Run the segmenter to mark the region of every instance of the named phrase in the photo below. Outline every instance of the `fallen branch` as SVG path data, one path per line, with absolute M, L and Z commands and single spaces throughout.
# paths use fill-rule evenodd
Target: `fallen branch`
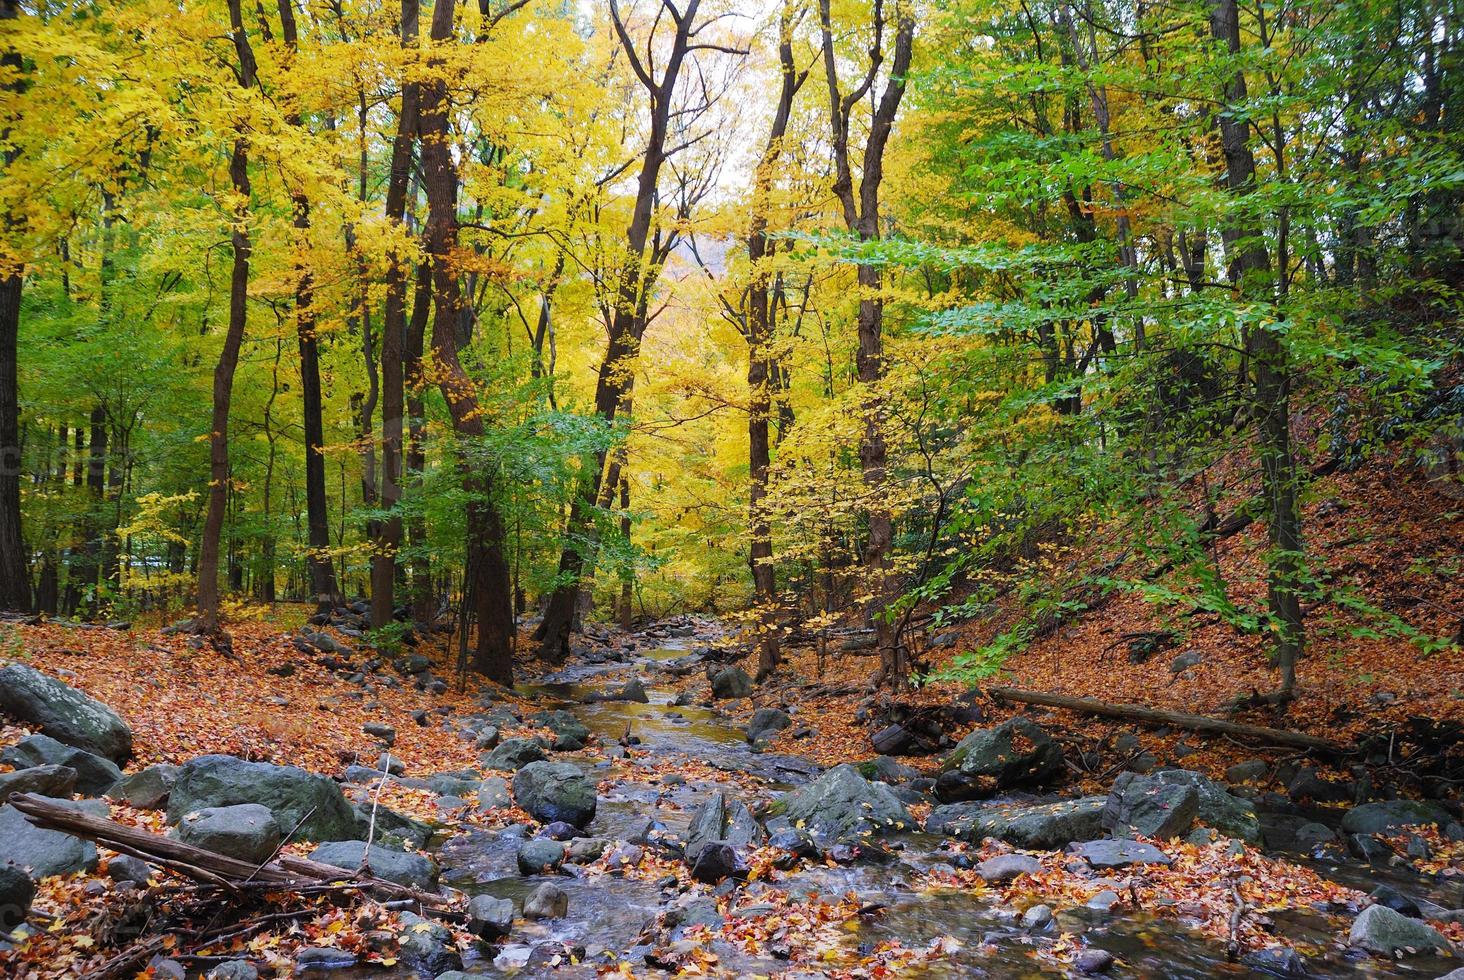
M 1001 687 L 986 688 L 986 694 L 996 700 L 1038 705 L 1077 711 L 1083 713 L 1147 724 L 1173 726 L 1207 734 L 1226 735 L 1337 755 L 1353 753 L 1353 748 L 1331 740 L 1298 732 L 1240 723 L 1193 714 L 1150 708 L 1142 705 L 1104 702 L 1090 699 Z
M 286 892 L 318 890 L 322 888 L 363 891 L 384 899 L 408 899 L 423 906 L 438 907 L 451 904 L 453 898 L 421 891 L 368 875 L 286 854 L 259 866 L 180 841 L 73 810 L 51 799 L 31 794 L 13 794 L 8 801 L 37 827 L 59 831 L 96 842 L 118 852 L 134 856 L 198 881 L 236 893 L 249 887 L 263 887 Z

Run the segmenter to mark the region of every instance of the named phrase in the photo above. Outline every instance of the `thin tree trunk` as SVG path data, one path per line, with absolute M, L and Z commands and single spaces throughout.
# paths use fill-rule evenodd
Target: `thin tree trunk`
M 1295 460 L 1290 443 L 1289 373 L 1285 346 L 1278 334 L 1269 328 L 1248 331 L 1247 354 L 1254 377 L 1253 387 L 1264 495 L 1267 501 L 1270 548 L 1267 565 L 1268 601 L 1275 624 L 1273 658 L 1281 677 L 1276 700 L 1289 700 L 1294 689 L 1296 664 L 1304 647 L 1304 624 L 1300 601 L 1303 558 Z M 1246 112 L 1247 86 L 1243 72 L 1238 69 L 1228 79 L 1222 97 L 1225 108 L 1217 119 L 1226 166 L 1226 188 L 1239 199 L 1254 191 L 1255 161 L 1250 145 Z M 1227 226 L 1223 232 L 1232 284 L 1240 298 L 1272 298 L 1270 258 L 1260 229 L 1248 220 Z M 1211 31 L 1232 57 L 1241 52 L 1237 0 L 1212 0 Z
M 210 436 L 210 480 L 207 510 L 199 552 L 198 571 L 196 633 L 221 637 L 218 576 L 220 540 L 228 501 L 229 469 L 228 421 L 233 383 L 246 326 L 251 241 L 248 226 L 250 189 L 247 141 L 240 135 L 234 140 L 229 169 L 234 196 L 231 242 L 233 257 L 228 328 L 213 378 L 213 403 Z M 229 0 L 231 28 L 239 63 L 239 82 L 242 89 L 252 88 L 255 80 L 255 61 L 242 21 L 241 0 Z
M 295 309 L 300 365 L 302 410 L 305 445 L 305 487 L 307 522 L 307 562 L 310 584 L 318 609 L 327 609 L 339 603 L 342 598 L 328 554 L 330 545 L 327 491 L 324 454 L 323 411 L 316 314 L 314 309 L 313 274 L 302 260 L 296 267 Z M 311 219 L 309 198 L 302 190 L 292 194 L 294 228 L 298 231 L 297 248 L 303 248 L 307 241 Z M 284 42 L 292 54 L 298 50 L 298 35 L 292 0 L 278 0 Z M 297 126 L 302 125 L 298 114 L 292 113 L 287 121 Z
M 607 349 L 598 375 L 594 404 L 596 413 L 607 425 L 612 423 L 632 384 L 634 363 L 645 327 L 646 296 L 657 273 L 643 269 L 655 211 L 659 173 L 664 163 L 675 87 L 695 30 L 700 0 L 688 0 L 678 19 L 661 78 L 654 79 L 625 28 L 616 0 L 610 0 L 610 14 L 623 50 L 650 97 L 649 134 L 638 177 L 636 195 L 626 235 L 625 268 L 617 287 L 616 301 L 610 319 Z M 544 655 L 551 660 L 562 660 L 568 655 L 568 644 L 580 595 L 582 575 L 588 564 L 582 548 L 593 548 L 592 514 L 604 484 L 607 452 L 597 451 L 574 496 L 559 565 L 556 586 L 536 635 Z
M 30 607 L 30 586 L 23 535 L 20 485 L 21 455 L 18 367 L 18 339 L 23 277 L 23 268 L 18 265 L 0 270 L 0 609 L 25 610 Z M 19 93 L 23 88 L 23 61 L 19 50 L 13 48 L 0 57 L 0 64 L 12 77 L 5 87 L 10 93 Z M 0 21 L 15 21 L 20 15 L 19 0 L 4 0 L 0 5 Z M 17 160 L 18 152 L 13 147 L 5 153 L 6 170 Z
M 886 620 L 884 609 L 893 600 L 890 562 L 894 523 L 885 495 L 887 453 L 882 416 L 884 404 L 877 388 L 884 377 L 882 276 L 878 265 L 860 264 L 857 274 L 860 298 L 857 316 L 857 375 L 862 387 L 861 410 L 864 424 L 859 451 L 862 478 L 869 501 L 866 511 L 868 534 L 862 562 L 872 579 L 869 615 L 873 621 L 881 654 L 880 681 L 896 688 L 903 686 L 908 676 L 907 656 L 896 644 L 894 625 Z M 829 0 L 819 0 L 824 67 L 828 86 L 835 177 L 834 190 L 841 203 L 846 226 L 864 241 L 879 239 L 879 198 L 884 152 L 903 93 L 913 51 L 914 17 L 906 10 L 898 13 L 893 57 L 889 79 L 874 108 L 865 145 L 858 189 L 854 185 L 849 156 L 850 119 L 853 108 L 871 91 L 883 60 L 882 41 L 885 26 L 883 4 L 877 0 L 873 9 L 875 39 L 864 80 L 847 94 L 841 93 Z

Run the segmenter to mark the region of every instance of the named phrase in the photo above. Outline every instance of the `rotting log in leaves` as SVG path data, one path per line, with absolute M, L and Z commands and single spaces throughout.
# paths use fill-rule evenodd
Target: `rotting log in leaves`
M 13 794 L 8 801 L 36 827 L 67 833 L 166 868 L 191 879 L 231 891 L 262 887 L 284 892 L 318 890 L 323 886 L 342 891 L 358 890 L 386 900 L 409 900 L 429 909 L 453 904 L 452 897 L 421 891 L 375 877 L 361 869 L 350 870 L 284 854 L 260 866 L 174 839 L 71 809 L 61 802 L 33 794 Z
M 1039 705 L 1148 724 L 1173 726 L 1208 734 L 1225 735 L 1336 755 L 1353 753 L 1353 748 L 1331 740 L 1298 732 L 1211 718 L 1206 716 L 1152 708 L 1142 705 L 1104 702 L 1090 699 L 1001 687 L 986 688 L 986 694 L 996 700 Z

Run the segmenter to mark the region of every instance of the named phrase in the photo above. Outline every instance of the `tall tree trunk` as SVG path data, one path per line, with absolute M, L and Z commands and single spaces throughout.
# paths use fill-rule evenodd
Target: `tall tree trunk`
M 777 369 L 773 347 L 773 316 L 769 287 L 768 196 L 789 123 L 793 100 L 808 74 L 796 72 L 792 42 L 795 7 L 793 0 L 786 0 L 780 20 L 779 57 L 781 80 L 773 123 L 757 170 L 747 248 L 751 272 L 746 329 L 749 356 L 747 377 L 749 392 L 749 521 L 751 535 L 749 561 L 760 622 L 759 628 L 757 674 L 760 679 L 773 672 L 780 659 L 775 607 L 777 602 L 771 528 L 763 507 L 768 490 L 771 459 L 770 420 L 772 412 L 772 388 Z
M 696 21 L 700 0 L 689 0 L 675 21 L 675 31 L 660 79 L 652 76 L 653 65 L 644 64 L 621 16 L 616 0 L 609 0 L 610 13 L 617 36 L 635 74 L 649 94 L 649 131 L 640 169 L 632 215 L 626 231 L 625 268 L 617 286 L 616 301 L 610 318 L 608 342 L 598 375 L 594 404 L 596 413 L 607 425 L 614 422 L 619 406 L 631 390 L 634 364 L 646 325 L 646 298 L 657 273 L 644 267 L 655 212 L 659 174 L 665 161 L 673 98 L 681 68 L 697 28 Z M 604 485 L 607 451 L 597 451 L 574 497 L 558 569 L 557 584 L 535 637 L 540 641 L 542 653 L 551 660 L 565 659 L 580 595 L 582 575 L 589 563 L 585 551 L 593 551 L 593 512 Z
M 198 569 L 196 633 L 221 637 L 218 581 L 220 540 L 228 501 L 229 469 L 228 423 L 233 383 L 246 326 L 251 241 L 247 224 L 251 189 L 248 172 L 248 144 L 242 135 L 235 137 L 228 170 L 234 194 L 234 220 L 230 238 L 233 256 L 228 327 L 213 378 L 213 402 L 210 436 L 210 480 L 207 509 L 199 552 Z M 255 59 L 242 23 L 241 0 L 229 0 L 231 29 L 239 63 L 239 83 L 242 89 L 250 89 L 255 83 Z
M 857 274 L 860 298 L 857 316 L 857 375 L 863 390 L 861 408 L 864 424 L 859 451 L 862 479 L 870 501 L 866 514 L 868 534 L 862 562 L 872 579 L 870 615 L 874 622 L 881 659 L 880 681 L 898 689 L 908 678 L 908 659 L 896 641 L 894 626 L 885 615 L 885 608 L 893 598 L 890 565 L 894 523 L 885 495 L 887 453 L 883 422 L 883 403 L 877 387 L 884 377 L 882 276 L 878 265 L 860 264 Z M 841 203 L 846 226 L 864 241 L 879 239 L 879 198 L 884 152 L 903 93 L 913 51 L 914 19 L 908 8 L 897 10 L 894 51 L 888 80 L 874 107 L 863 153 L 859 186 L 855 188 L 849 154 L 850 121 L 853 108 L 872 90 L 883 60 L 882 40 L 886 25 L 883 4 L 876 0 L 873 10 L 874 43 L 870 51 L 868 69 L 861 82 L 845 95 L 841 92 L 829 0 L 819 0 L 824 67 L 828 86 L 835 177 L 834 190 Z
M 305 445 L 305 487 L 307 522 L 307 563 L 311 588 L 318 608 L 323 610 L 338 604 L 342 599 L 329 556 L 328 494 L 325 473 L 322 394 L 320 377 L 317 323 L 313 302 L 313 274 L 302 261 L 296 267 L 295 311 L 300 365 L 302 410 Z M 302 190 L 292 194 L 294 228 L 298 231 L 297 248 L 305 246 L 310 228 L 310 200 Z M 298 34 L 292 0 L 278 0 L 284 42 L 292 54 L 298 50 Z M 298 114 L 292 112 L 287 120 L 298 127 L 302 124 Z
M 420 486 L 426 466 L 424 420 L 425 407 L 422 391 L 421 363 L 424 351 L 425 331 L 431 309 L 432 276 L 430 263 L 424 262 L 418 265 L 413 305 L 404 351 L 404 370 L 409 386 L 407 401 L 408 423 L 408 443 L 405 455 L 405 468 L 414 486 Z M 427 533 L 425 520 L 418 510 L 412 516 L 408 529 L 409 540 L 414 549 L 411 561 L 412 617 L 415 622 L 429 622 L 435 613 L 430 563 L 426 557 Z
M 24 268 L 18 265 L 0 270 L 0 609 L 23 610 L 30 607 L 30 586 L 22 528 L 21 493 L 21 454 L 18 369 L 18 336 Z M 12 95 L 23 90 L 23 61 L 19 50 L 11 48 L 0 55 L 0 65 L 12 76 L 5 86 Z M 20 15 L 19 0 L 4 0 L 0 5 L 0 21 L 15 21 Z M 5 154 L 6 170 L 17 159 L 17 151 L 11 147 Z
M 434 290 L 433 350 L 439 387 L 448 407 L 456 433 L 468 445 L 484 436 L 484 425 L 473 383 L 460 364 L 456 343 L 456 319 L 461 300 L 457 271 L 451 265 L 458 238 L 457 177 L 449 143 L 446 80 L 441 76 L 441 57 L 433 56 L 434 74 L 421 86 L 419 127 L 424 185 L 429 205 L 425 239 L 432 266 Z M 515 629 L 503 522 L 496 506 L 493 473 L 478 465 L 465 465 L 464 484 L 470 496 L 467 515 L 467 551 L 477 628 L 477 642 L 473 659 L 474 669 L 500 684 L 512 684 Z M 436 0 L 430 31 L 434 46 L 443 45 L 454 37 L 455 0 Z
M 400 502 L 405 404 L 403 346 L 407 326 L 406 315 L 407 270 L 401 258 L 393 257 L 386 278 L 386 296 L 380 349 L 382 426 L 380 505 L 389 512 Z M 394 140 L 384 208 L 389 225 L 399 228 L 404 226 L 407 192 L 411 176 L 412 146 L 418 114 L 419 88 L 416 82 L 408 81 L 403 84 L 401 111 Z M 402 520 L 395 513 L 377 522 L 371 569 L 371 625 L 382 627 L 393 619 L 396 557 L 402 541 Z M 403 0 L 400 36 L 405 47 L 414 44 L 418 30 L 418 0 Z
M 1267 328 L 1248 331 L 1247 358 L 1251 366 L 1263 490 L 1267 503 L 1270 546 L 1267 571 L 1269 607 L 1275 626 L 1273 659 L 1281 676 L 1276 700 L 1290 699 L 1295 685 L 1295 668 L 1304 646 L 1304 624 L 1300 601 L 1303 567 L 1301 520 L 1297 496 L 1297 470 L 1290 442 L 1289 372 L 1286 348 L 1279 334 Z M 1235 198 L 1244 198 L 1254 190 L 1256 165 L 1249 141 L 1246 78 L 1238 67 L 1226 82 L 1218 122 L 1226 167 L 1226 187 Z M 1229 224 L 1222 230 L 1232 285 L 1241 299 L 1273 299 L 1271 262 L 1260 228 L 1247 218 Z M 1211 31 L 1231 59 L 1241 52 L 1237 0 L 1212 0 Z

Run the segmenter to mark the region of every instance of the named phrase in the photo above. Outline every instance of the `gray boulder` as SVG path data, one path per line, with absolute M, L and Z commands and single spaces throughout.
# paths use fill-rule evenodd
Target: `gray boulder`
M 400 951 L 406 964 L 419 971 L 435 977 L 448 971 L 462 969 L 462 960 L 454 944 L 452 932 L 440 923 L 409 912 L 399 914 L 404 928 L 398 938 Z
M 30 877 L 23 869 L 10 865 L 0 865 L 0 931 L 9 932 L 24 922 L 35 896 L 35 884 Z
M 509 791 L 508 782 L 502 777 L 493 776 L 483 780 L 478 789 L 477 796 L 479 807 L 484 810 L 503 809 L 513 806 L 513 799 Z
M 541 885 L 524 900 L 523 914 L 526 919 L 540 919 L 561 918 L 568 914 L 568 895 L 554 883 L 546 882 Z
M 68 745 L 84 749 L 117 763 L 125 762 L 132 754 L 133 735 L 129 726 L 107 705 L 49 675 L 23 664 L 10 664 L 0 669 L 0 712 L 39 728 L 41 733 Z
M 105 793 L 122 779 L 122 772 L 111 760 L 82 748 L 75 747 L 43 734 L 28 735 L 12 746 L 0 751 L 0 761 L 18 769 L 47 765 L 63 766 L 76 771 L 75 791 L 86 796 L 96 796 Z
M 375 808 L 373 831 L 373 807 L 368 801 L 353 804 L 352 809 L 356 816 L 356 830 L 351 838 L 364 841 L 369 838 L 375 842 L 385 845 L 406 845 L 414 849 L 420 849 L 426 846 L 434 831 L 430 825 L 378 804 Z
M 68 766 L 48 764 L 17 769 L 12 772 L 0 774 L 0 800 L 7 800 L 12 793 L 30 793 L 50 797 L 69 798 L 75 791 L 77 780 L 77 772 Z
M 946 761 L 936 787 L 937 796 L 946 803 L 982 797 L 1003 789 L 1044 784 L 1063 769 L 1063 756 L 1060 747 L 1043 729 L 1024 717 L 1018 716 L 994 728 L 973 731 L 959 742 Z
M 1116 779 L 1106 800 L 1101 819 L 1103 828 L 1118 837 L 1144 836 L 1165 839 L 1180 836 L 1191 827 L 1199 808 L 1199 796 L 1194 786 L 1183 782 L 1165 782 L 1156 775 L 1146 775 L 1124 772 Z
M 1033 857 L 1021 854 L 1001 854 L 981 862 L 976 867 L 977 874 L 988 883 L 1006 883 L 1024 874 L 1033 873 L 1041 869 L 1041 862 Z
M 558 751 L 575 751 L 583 748 L 590 738 L 590 730 L 571 713 L 563 710 L 538 711 L 527 718 L 535 726 L 547 728 L 554 733 L 555 737 L 552 747 Z
M 566 855 L 566 848 L 564 844 L 555 840 L 540 837 L 527 840 L 520 847 L 516 856 L 516 862 L 520 874 L 525 877 L 544 874 L 557 874 L 563 865 Z
M 469 901 L 467 912 L 468 917 L 467 930 L 481 939 L 491 942 L 507 937 L 511 932 L 515 911 L 513 903 L 510 899 L 498 898 L 488 895 L 476 895 Z
M 748 868 L 735 849 L 730 845 L 717 840 L 700 847 L 694 860 L 690 862 L 690 872 L 693 879 L 702 883 L 715 885 L 730 877 L 744 877 Z
M 108 860 L 107 870 L 108 876 L 113 880 L 119 882 L 129 881 L 141 885 L 147 884 L 153 873 L 152 867 L 144 860 L 126 855 L 119 855 Z
M 527 738 L 511 738 L 503 741 L 491 751 L 480 757 L 480 764 L 487 770 L 515 771 L 535 762 L 548 758 L 542 740 Z
M 349 840 L 359 833 L 357 816 L 334 780 L 294 767 L 252 762 L 226 755 L 208 755 L 191 760 L 182 766 L 170 794 L 167 813 L 169 822 L 175 823 L 188 813 L 199 809 L 254 803 L 269 808 L 286 834 L 294 830 L 293 839 L 322 840 Z
M 178 775 L 179 767 L 164 763 L 159 763 L 123 777 L 107 794 L 110 798 L 124 802 L 140 809 L 159 809 L 166 805 L 169 795 Z
M 1156 847 L 1146 843 L 1124 839 L 1096 840 L 1073 845 L 1068 849 L 1096 868 L 1117 868 L 1137 864 L 1169 864 L 1172 860 Z
M 533 762 L 518 771 L 513 780 L 514 796 L 519 806 L 542 823 L 562 821 L 583 829 L 595 815 L 597 799 L 595 783 L 584 775 L 578 767 L 566 763 Z
M 1365 834 L 1388 833 L 1406 826 L 1419 825 L 1445 826 L 1452 818 L 1447 810 L 1435 804 L 1410 800 L 1395 800 L 1369 803 L 1352 808 L 1343 816 L 1341 827 L 1344 832 Z
M 751 677 L 738 666 L 726 666 L 712 674 L 710 679 L 713 698 L 719 699 L 732 699 L 748 697 L 753 693 L 753 682 Z
M 735 847 L 744 847 L 761 843 L 766 835 L 747 806 L 735 797 L 729 798 L 717 791 L 696 810 L 688 828 L 684 852 L 687 863 L 694 863 L 702 847 L 715 842 L 723 842 Z
M 281 829 L 273 814 L 267 807 L 257 804 L 238 804 L 230 806 L 210 807 L 184 814 L 179 823 L 179 837 L 186 843 L 255 864 L 262 864 L 273 856 L 281 841 Z
M 247 961 L 241 959 L 227 961 L 218 964 L 206 974 L 207 980 L 257 980 L 259 975 L 257 968 Z
M 418 854 L 372 844 L 368 852 L 364 841 L 351 840 L 322 843 L 308 856 L 310 860 L 340 868 L 353 873 L 361 867 L 364 855 L 372 875 L 403 886 L 429 892 L 436 890 L 438 883 L 438 867 L 431 858 Z
M 913 818 L 888 785 L 865 780 L 852 764 L 843 764 L 829 770 L 812 782 L 788 793 L 775 803 L 772 812 L 787 819 L 792 825 L 801 825 L 823 843 L 913 828 Z
M 45 877 L 94 870 L 99 862 L 95 844 L 60 832 L 35 827 L 13 805 L 0 806 L 0 865 L 11 865 L 28 870 L 31 877 L 37 880 Z M 90 806 L 74 804 L 70 801 L 56 801 L 94 815 L 106 815 L 97 812 L 97 806 L 94 802 Z
M 1060 848 L 1072 842 L 1088 841 L 1104 836 L 1101 818 L 1107 798 L 1095 796 L 1046 804 L 1025 806 L 1017 805 L 993 806 L 970 802 L 944 805 L 932 811 L 924 827 L 929 832 L 953 837 L 977 844 L 989 836 L 1025 849 L 1048 850 Z
M 747 726 L 746 737 L 749 742 L 770 738 L 778 732 L 788 727 L 793 723 L 789 713 L 777 708 L 766 707 L 758 709 L 751 718 Z
M 1419 920 L 1410 918 L 1382 905 L 1370 905 L 1356 918 L 1349 933 L 1349 943 L 1372 952 L 1390 957 L 1433 952 L 1448 955 L 1453 952 L 1452 945 L 1441 933 Z
M 1161 782 L 1171 785 L 1189 785 L 1195 789 L 1198 799 L 1197 820 L 1229 837 L 1258 846 L 1262 840 L 1261 827 L 1254 805 L 1249 801 L 1229 793 L 1224 786 L 1199 773 L 1182 769 L 1165 769 L 1156 774 Z

